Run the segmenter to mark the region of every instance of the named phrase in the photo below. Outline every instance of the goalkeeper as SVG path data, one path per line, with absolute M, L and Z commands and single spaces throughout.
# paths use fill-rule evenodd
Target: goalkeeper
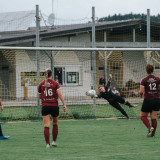
M 112 106 L 121 112 L 128 120 L 130 119 L 126 112 L 125 111 L 120 105 L 119 103 L 124 104 L 130 107 L 136 107 L 136 105 L 134 105 L 130 104 L 130 103 L 120 96 L 116 95 L 111 91 L 110 86 L 111 81 L 112 77 L 110 74 L 108 81 L 108 83 L 104 86 L 100 85 L 99 88 L 100 93 L 98 95 L 94 95 L 94 98 L 103 98 L 107 100 L 111 106 Z

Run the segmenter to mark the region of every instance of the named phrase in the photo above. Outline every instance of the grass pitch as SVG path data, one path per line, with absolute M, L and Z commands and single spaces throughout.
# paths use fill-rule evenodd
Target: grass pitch
M 157 133 L 155 138 L 146 138 L 147 130 L 140 120 L 141 119 L 133 119 L 129 120 L 123 119 L 109 119 L 104 120 L 81 120 L 59 121 L 59 134 L 57 142 L 59 147 L 55 148 L 46 149 L 46 147 L 43 135 L 43 122 L 28 122 L 6 123 L 2 124 L 2 128 L 5 135 L 9 135 L 12 137 L 8 140 L 0 140 L 0 156 L 2 160 L 130 160 L 134 159 L 141 160 L 160 160 L 160 155 L 159 148 L 160 140 L 159 125 L 157 129 Z M 158 125 L 160 124 L 160 120 L 158 120 Z
M 67 105 L 67 109 L 66 112 L 63 112 L 63 108 L 64 107 L 60 106 L 60 119 L 65 119 L 63 120 L 70 119 L 90 119 L 101 118 L 120 117 L 124 117 L 118 110 L 108 104 L 102 104 L 96 105 L 96 116 L 95 118 L 93 105 L 85 105 L 81 104 L 83 105 Z M 40 120 L 41 118 L 42 117 L 38 117 L 37 107 L 33 106 L 12 106 L 8 107 L 5 107 L 4 111 L 2 112 L 0 112 L 0 120 L 4 122 L 22 120 Z M 131 117 L 138 117 L 140 116 L 140 112 L 141 104 L 138 104 L 138 107 L 134 108 L 129 108 L 128 106 L 124 105 L 121 104 L 122 108 L 126 111 L 130 118 Z

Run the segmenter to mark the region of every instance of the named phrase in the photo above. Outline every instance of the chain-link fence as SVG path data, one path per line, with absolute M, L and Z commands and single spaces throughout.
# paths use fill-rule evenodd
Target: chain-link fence
M 52 68 L 54 74 L 53 79 L 58 81 L 67 106 L 67 111 L 63 114 L 61 105 L 63 104 L 59 101 L 60 109 L 60 118 L 70 119 L 71 118 L 96 118 L 119 117 L 123 117 L 119 112 L 109 105 L 107 101 L 103 99 L 93 99 L 85 94 L 88 91 L 94 86 L 98 95 L 98 87 L 100 83 L 100 79 L 104 74 L 104 68 L 107 68 L 105 80 L 107 84 L 108 75 L 112 73 L 111 91 L 115 87 L 119 92 L 120 95 L 132 103 L 140 104 L 136 109 L 129 108 L 123 105 L 124 108 L 131 117 L 139 117 L 140 108 L 142 100 L 139 94 L 140 82 L 141 79 L 146 76 L 145 67 L 147 63 L 147 56 L 150 56 L 150 63 L 153 64 L 155 71 L 154 70 L 155 75 L 160 76 L 159 53 L 158 49 L 152 49 L 152 51 L 147 51 L 147 49 L 117 49 L 109 50 L 105 49 L 77 48 L 66 49 L 50 48 L 46 49 L 39 47 L 39 64 L 38 68 L 39 72 L 39 83 L 45 79 L 44 72 L 46 68 Z M 36 48 L 30 48 L 28 49 L 24 47 L 17 50 L 12 47 L 1 47 L 0 52 L 0 62 L 1 60 L 0 69 L 0 93 L 5 110 L 1 115 L 1 120 L 16 120 L 23 119 L 27 120 L 32 119 L 37 119 L 40 115 L 41 106 L 38 106 L 37 101 L 38 97 L 37 90 L 37 63 Z M 92 56 L 93 50 L 96 54 L 96 71 L 92 66 L 93 57 Z M 93 79 L 93 72 L 96 76 L 96 80 Z

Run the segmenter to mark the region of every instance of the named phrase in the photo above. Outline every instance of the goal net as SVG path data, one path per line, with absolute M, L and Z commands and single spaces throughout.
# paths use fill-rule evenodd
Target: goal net
M 107 84 L 108 75 L 112 74 L 111 90 L 112 89 L 116 88 L 120 95 L 132 103 L 139 106 L 136 108 L 130 108 L 122 104 L 121 105 L 130 117 L 139 117 L 142 101 L 143 99 L 139 96 L 140 80 L 146 76 L 145 67 L 148 62 L 154 65 L 154 73 L 156 76 L 160 76 L 160 52 L 155 48 L 151 50 L 143 49 L 128 49 L 124 48 L 111 50 L 106 48 L 102 49 L 82 48 L 45 48 L 5 47 L 0 47 L 0 97 L 5 108 L 3 112 L 0 112 L 0 118 L 2 121 L 27 120 L 39 119 L 41 116 L 41 106 L 39 103 L 37 89 L 37 84 L 45 79 L 44 72 L 46 68 L 51 68 L 54 74 L 53 79 L 58 81 L 67 106 L 67 111 L 63 113 L 61 100 L 59 101 L 60 109 L 60 119 L 103 118 L 124 117 L 121 113 L 109 105 L 107 101 L 103 99 L 93 99 L 85 94 L 87 90 L 88 92 L 91 88 L 95 89 L 98 95 L 98 87 L 100 83 L 100 78 L 104 76 Z

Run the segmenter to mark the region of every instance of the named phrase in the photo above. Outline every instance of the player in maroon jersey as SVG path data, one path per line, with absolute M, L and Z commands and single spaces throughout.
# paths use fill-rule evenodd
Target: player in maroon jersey
M 148 64 L 147 64 L 146 68 L 147 76 L 141 80 L 140 87 L 140 93 L 141 95 L 144 94 L 144 99 L 141 110 L 141 119 L 145 125 L 148 129 L 148 133 L 147 136 L 150 137 L 154 137 L 156 131 L 157 125 L 157 114 L 159 110 L 160 106 L 160 102 L 158 90 L 160 83 L 160 78 L 153 75 L 153 73 L 154 69 L 152 65 Z M 148 117 L 149 112 L 150 113 L 151 121 L 151 125 L 150 123 L 147 117 Z
M 63 104 L 63 110 L 65 113 L 66 109 L 66 105 L 58 83 L 56 81 L 52 80 L 53 75 L 51 70 L 49 69 L 48 68 L 45 72 L 46 80 L 42 81 L 39 85 L 38 89 L 39 95 L 40 100 L 41 98 L 42 108 L 42 114 L 44 126 L 44 135 L 46 143 L 46 147 L 49 148 L 50 148 L 49 130 L 50 126 L 50 114 L 52 117 L 52 125 L 53 123 L 52 132 L 52 136 L 53 140 L 52 142 L 52 146 L 57 146 L 56 141 L 58 134 L 58 124 L 59 112 L 58 97 L 59 97 Z

